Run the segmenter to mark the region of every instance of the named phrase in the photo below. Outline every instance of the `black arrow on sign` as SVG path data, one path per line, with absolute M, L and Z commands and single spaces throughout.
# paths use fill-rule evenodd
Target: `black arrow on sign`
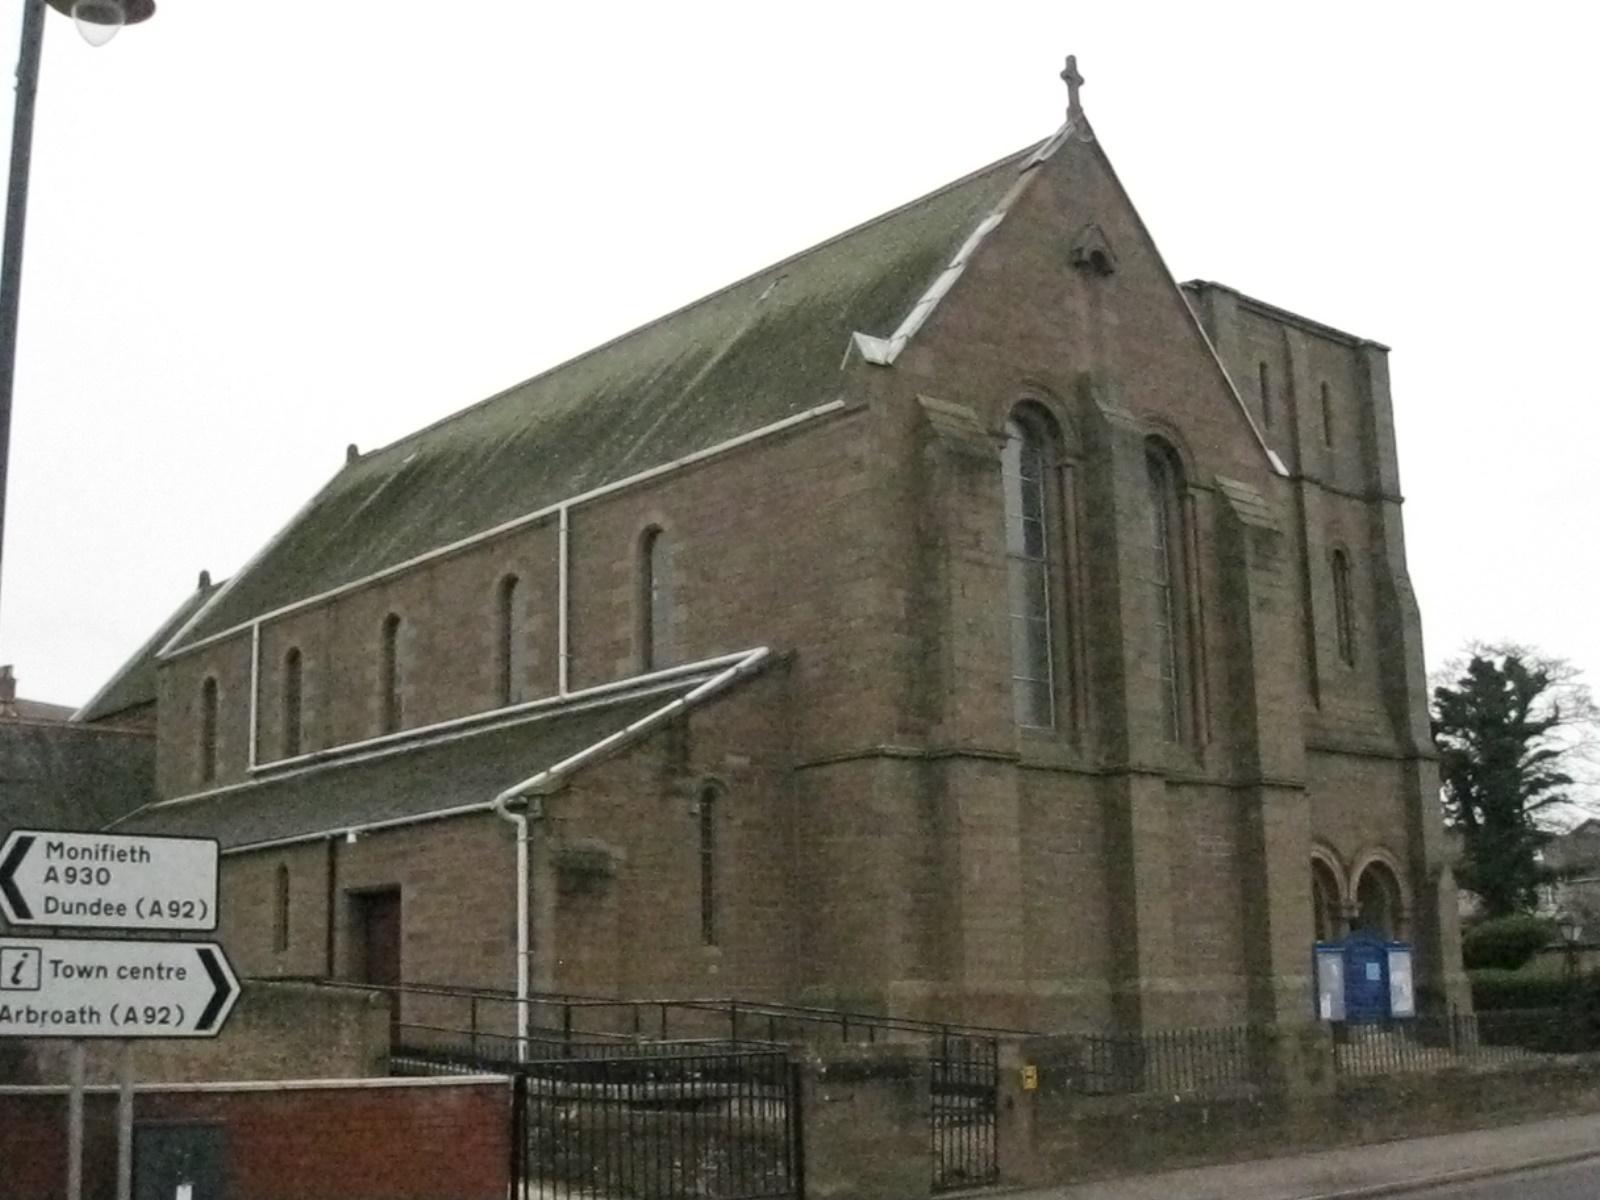
M 214 994 L 205 1007 L 196 1026 L 197 1033 L 211 1028 L 220 1013 L 234 993 L 234 985 L 220 967 L 217 961 L 215 952 L 209 947 L 200 947 L 196 951 L 215 988 Z
M 16 841 L 11 852 L 0 866 L 0 891 L 9 903 L 18 921 L 30 921 L 34 915 L 15 885 L 14 876 L 16 871 L 36 840 L 33 836 L 20 836 Z

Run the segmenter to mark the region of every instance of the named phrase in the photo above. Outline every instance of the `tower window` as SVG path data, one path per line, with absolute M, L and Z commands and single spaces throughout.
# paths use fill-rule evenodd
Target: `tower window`
M 1043 440 L 1034 422 L 1014 418 L 1006 422 L 1006 442 L 1001 456 L 1008 582 L 1012 685 L 1015 721 L 1022 726 L 1048 728 L 1054 725 L 1054 681 L 1051 629 L 1051 583 L 1050 532 L 1047 526 L 1047 502 Z
M 1153 441 L 1148 445 L 1146 457 L 1150 527 L 1150 578 L 1156 670 L 1163 729 L 1167 741 L 1184 741 L 1185 691 L 1188 676 L 1187 563 L 1181 470 L 1174 455 L 1163 444 Z
M 1259 395 L 1263 424 L 1268 429 L 1272 429 L 1274 422 L 1273 405 L 1269 367 L 1267 363 L 1261 361 L 1258 365 Z
M 1341 548 L 1332 553 L 1332 580 L 1338 657 L 1347 665 L 1355 665 L 1355 643 L 1349 563 L 1347 555 Z
M 1324 444 L 1331 447 L 1334 443 L 1334 423 L 1332 407 L 1332 399 L 1329 386 L 1325 381 L 1320 384 L 1320 395 L 1323 439 Z

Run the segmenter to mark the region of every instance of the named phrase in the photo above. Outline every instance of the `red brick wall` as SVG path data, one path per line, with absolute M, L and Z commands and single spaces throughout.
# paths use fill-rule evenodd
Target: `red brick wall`
M 137 1092 L 134 1121 L 199 1121 L 225 1128 L 227 1194 L 240 1200 L 503 1200 L 508 1188 L 511 1138 L 510 1087 L 506 1081 L 393 1081 L 373 1086 L 314 1087 L 290 1084 L 244 1089 L 235 1087 Z M 62 1089 L 0 1089 L 0 1152 L 6 1200 L 55 1200 L 64 1192 L 66 1098 Z M 107 1200 L 114 1194 L 116 1096 L 106 1089 L 94 1089 L 87 1098 L 85 1118 L 85 1200 Z

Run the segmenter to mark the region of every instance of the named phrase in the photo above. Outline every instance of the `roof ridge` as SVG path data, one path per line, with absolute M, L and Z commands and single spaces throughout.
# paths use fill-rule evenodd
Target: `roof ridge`
M 495 402 L 522 388 L 551 376 L 722 296 L 763 276 L 781 270 L 808 256 L 861 233 L 933 199 L 954 190 L 1011 162 L 1032 155 L 1056 136 L 1052 134 L 881 213 L 774 262 L 765 265 L 731 282 L 516 382 L 491 395 L 448 414 L 361 455 L 347 466 L 367 462 Z

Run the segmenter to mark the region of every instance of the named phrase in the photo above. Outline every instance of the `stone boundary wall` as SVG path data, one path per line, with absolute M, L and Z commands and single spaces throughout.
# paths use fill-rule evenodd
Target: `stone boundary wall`
M 222 1131 L 224 1194 L 256 1200 L 505 1200 L 510 1182 L 511 1088 L 506 1078 L 478 1076 L 447 1079 L 265 1082 L 175 1085 L 137 1088 L 134 1107 L 136 1147 L 139 1128 L 175 1124 L 212 1126 Z M 67 1091 L 64 1087 L 0 1087 L 0 1155 L 6 1200 L 57 1200 L 65 1193 Z M 94 1087 L 85 1096 L 84 1200 L 110 1200 L 115 1191 L 117 1098 L 114 1088 Z
M 390 1033 L 388 998 L 370 990 L 332 986 L 249 981 L 223 1032 L 216 1039 L 135 1041 L 134 1046 L 134 1078 L 140 1083 L 247 1080 L 380 1077 L 387 1074 Z M 24 1043 L 27 1060 L 0 1058 L 0 1083 L 64 1083 L 69 1079 L 70 1041 L 42 1039 Z M 90 1041 L 86 1058 L 86 1079 L 93 1084 L 116 1080 L 116 1042 Z

